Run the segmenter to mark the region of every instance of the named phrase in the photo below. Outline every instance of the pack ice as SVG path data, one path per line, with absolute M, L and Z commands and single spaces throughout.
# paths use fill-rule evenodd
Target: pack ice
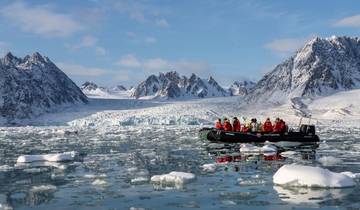
M 26 163 L 38 161 L 45 161 L 54 162 L 69 161 L 74 160 L 77 155 L 77 152 L 73 151 L 69 152 L 59 153 L 52 154 L 38 155 L 22 155 L 18 157 L 17 162 L 18 163 Z

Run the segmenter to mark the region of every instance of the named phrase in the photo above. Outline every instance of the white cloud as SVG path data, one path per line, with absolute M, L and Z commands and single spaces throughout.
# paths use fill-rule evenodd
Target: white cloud
M 0 9 L 0 14 L 8 20 L 13 24 L 21 29 L 22 31 L 34 33 L 42 36 L 49 37 L 63 37 L 68 36 L 84 28 L 81 24 L 74 20 L 72 16 L 67 14 L 57 13 L 53 11 L 48 7 L 42 6 L 30 6 L 20 1 L 17 1 Z
M 155 24 L 160 27 L 164 27 L 165 28 L 170 26 L 166 19 L 162 18 L 163 19 L 159 19 L 155 20 Z
M 269 49 L 281 56 L 285 56 L 291 53 L 293 53 L 300 49 L 302 47 L 303 47 L 306 42 L 310 39 L 314 37 L 314 35 L 312 35 L 306 38 L 303 37 L 299 38 L 291 38 L 277 39 L 270 42 L 265 45 L 265 48 Z
M 127 54 L 129 55 L 126 55 L 120 58 L 120 60 L 116 62 L 116 65 L 128 68 L 137 68 L 142 66 L 142 65 L 138 59 L 137 58 L 137 57 L 132 54 Z
M 146 43 L 152 44 L 157 42 L 157 39 L 153 37 L 146 37 L 145 40 Z
M 335 21 L 334 26 L 343 27 L 360 27 L 360 15 L 356 15 L 348 17 Z
M 96 54 L 101 55 L 106 55 L 106 50 L 104 47 L 98 46 L 98 40 L 97 38 L 90 35 L 86 35 L 81 39 L 80 43 L 76 45 L 77 44 L 73 45 L 67 44 L 66 47 L 70 49 L 77 50 L 83 48 L 90 48 L 95 50 Z
M 176 71 L 180 73 L 180 74 L 184 74 L 188 75 L 192 73 L 198 74 L 199 76 L 208 77 L 211 73 L 211 69 L 210 65 L 206 62 L 198 61 L 192 61 L 183 59 L 183 60 L 172 61 L 162 58 L 139 59 L 134 54 L 129 54 L 120 58 L 115 64 L 121 67 L 143 72 L 145 74 L 170 71 Z
M 75 76 L 83 76 L 96 77 L 110 73 L 109 72 L 109 71 L 105 69 L 93 67 L 89 67 L 78 64 L 71 63 L 57 62 L 56 65 L 64 72 L 68 75 Z

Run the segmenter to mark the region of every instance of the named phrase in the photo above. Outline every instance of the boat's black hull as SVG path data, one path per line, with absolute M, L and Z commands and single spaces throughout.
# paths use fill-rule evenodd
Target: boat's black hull
M 222 131 L 211 128 L 204 128 L 199 131 L 199 135 L 201 139 L 207 140 L 215 142 L 232 143 L 263 143 L 267 141 L 270 142 L 279 142 L 283 141 L 292 142 L 319 142 L 320 140 L 318 136 L 314 134 L 306 134 L 299 132 L 275 133 L 252 133 L 234 132 L 230 132 Z

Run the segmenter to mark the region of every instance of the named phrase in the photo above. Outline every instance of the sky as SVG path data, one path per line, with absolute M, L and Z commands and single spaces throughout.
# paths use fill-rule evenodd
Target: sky
M 10 51 L 19 58 L 37 51 L 48 57 L 62 70 L 79 85 L 86 81 L 92 81 L 100 85 L 109 86 L 120 84 L 128 87 L 137 84 L 151 74 L 156 74 L 160 72 L 175 71 L 187 76 L 194 73 L 204 78 L 212 76 L 222 85 L 228 86 L 236 80 L 247 79 L 256 81 L 295 52 L 308 41 L 314 37 L 347 36 L 358 36 L 360 29 L 360 1 L 356 0 L 339 1 L 335 0 L 304 0 L 300 1 L 274 0 L 270 1 L 250 0 L 134 0 L 60 0 L 56 1 L 34 0 L 0 0 L 0 56 Z

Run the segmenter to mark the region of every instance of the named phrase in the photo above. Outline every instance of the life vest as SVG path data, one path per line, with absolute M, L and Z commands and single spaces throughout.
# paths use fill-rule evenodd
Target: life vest
M 265 121 L 264 125 L 263 126 L 263 131 L 266 132 L 272 132 L 273 131 L 273 127 L 271 122 L 269 121 Z
M 224 131 L 232 131 L 232 126 L 230 122 L 226 121 L 224 123 Z
M 222 126 L 221 122 L 216 122 L 215 127 L 216 129 L 223 130 L 223 126 Z
M 233 123 L 233 131 L 236 132 L 240 132 L 241 124 L 240 126 L 240 121 L 238 120 L 234 120 Z

